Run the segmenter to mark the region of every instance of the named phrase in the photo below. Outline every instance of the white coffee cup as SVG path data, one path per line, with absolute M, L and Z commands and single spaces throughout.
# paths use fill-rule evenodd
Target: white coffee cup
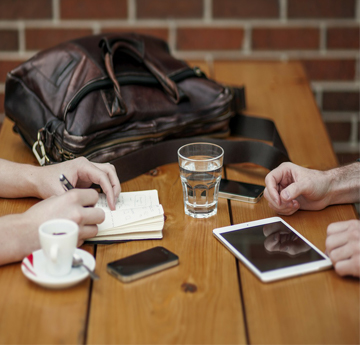
M 46 270 L 49 275 L 58 276 L 63 276 L 69 274 L 71 270 L 73 255 L 75 251 L 78 239 L 79 227 L 75 222 L 65 219 L 55 219 L 53 220 L 47 221 L 41 224 L 39 228 L 39 233 L 40 243 L 46 259 Z

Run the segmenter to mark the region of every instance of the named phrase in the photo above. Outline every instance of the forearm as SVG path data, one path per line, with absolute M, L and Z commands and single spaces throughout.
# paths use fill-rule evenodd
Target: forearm
M 42 177 L 39 174 L 41 168 L 30 165 L 11 162 L 6 160 L 0 159 L 0 197 L 7 198 L 32 197 L 40 197 L 38 186 Z
M 34 236 L 34 229 L 28 222 L 24 214 L 14 214 L 0 217 L 0 266 L 8 263 L 21 261 L 25 257 L 35 250 L 40 249 L 40 244 L 37 236 Z
M 360 202 L 360 161 L 352 164 L 330 170 L 329 173 L 331 177 L 330 186 L 329 190 L 330 200 L 329 204 L 338 204 Z

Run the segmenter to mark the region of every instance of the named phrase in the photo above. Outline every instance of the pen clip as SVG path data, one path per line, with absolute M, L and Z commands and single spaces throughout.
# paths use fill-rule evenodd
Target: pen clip
M 60 182 L 62 185 L 65 191 L 68 191 L 74 188 L 73 186 L 65 176 L 66 175 L 61 174 L 59 178 Z

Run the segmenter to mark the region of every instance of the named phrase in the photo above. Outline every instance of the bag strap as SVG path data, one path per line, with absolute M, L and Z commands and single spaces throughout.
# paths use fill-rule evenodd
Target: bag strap
M 250 162 L 264 167 L 269 170 L 273 169 L 283 162 L 290 161 L 287 152 L 274 123 L 268 119 L 249 116 L 237 112 L 230 122 L 231 136 L 236 137 L 244 137 L 269 141 L 273 141 L 273 146 L 260 141 L 215 139 L 207 137 L 193 137 L 169 140 L 164 141 L 141 149 L 121 157 L 111 162 L 115 167 L 121 182 L 124 182 L 149 171 L 159 166 L 171 163 L 177 162 L 177 152 L 180 147 L 186 144 L 196 142 L 208 142 L 216 144 L 222 147 L 225 151 L 224 158 L 224 165 L 229 164 Z

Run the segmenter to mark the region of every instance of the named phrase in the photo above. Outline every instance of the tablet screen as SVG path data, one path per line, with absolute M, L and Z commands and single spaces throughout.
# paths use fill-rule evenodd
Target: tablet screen
M 220 233 L 221 236 L 225 239 L 256 267 L 262 272 L 288 267 L 321 260 L 324 260 L 324 257 L 311 247 L 284 224 L 279 221 L 277 222 L 253 226 L 243 229 Z

